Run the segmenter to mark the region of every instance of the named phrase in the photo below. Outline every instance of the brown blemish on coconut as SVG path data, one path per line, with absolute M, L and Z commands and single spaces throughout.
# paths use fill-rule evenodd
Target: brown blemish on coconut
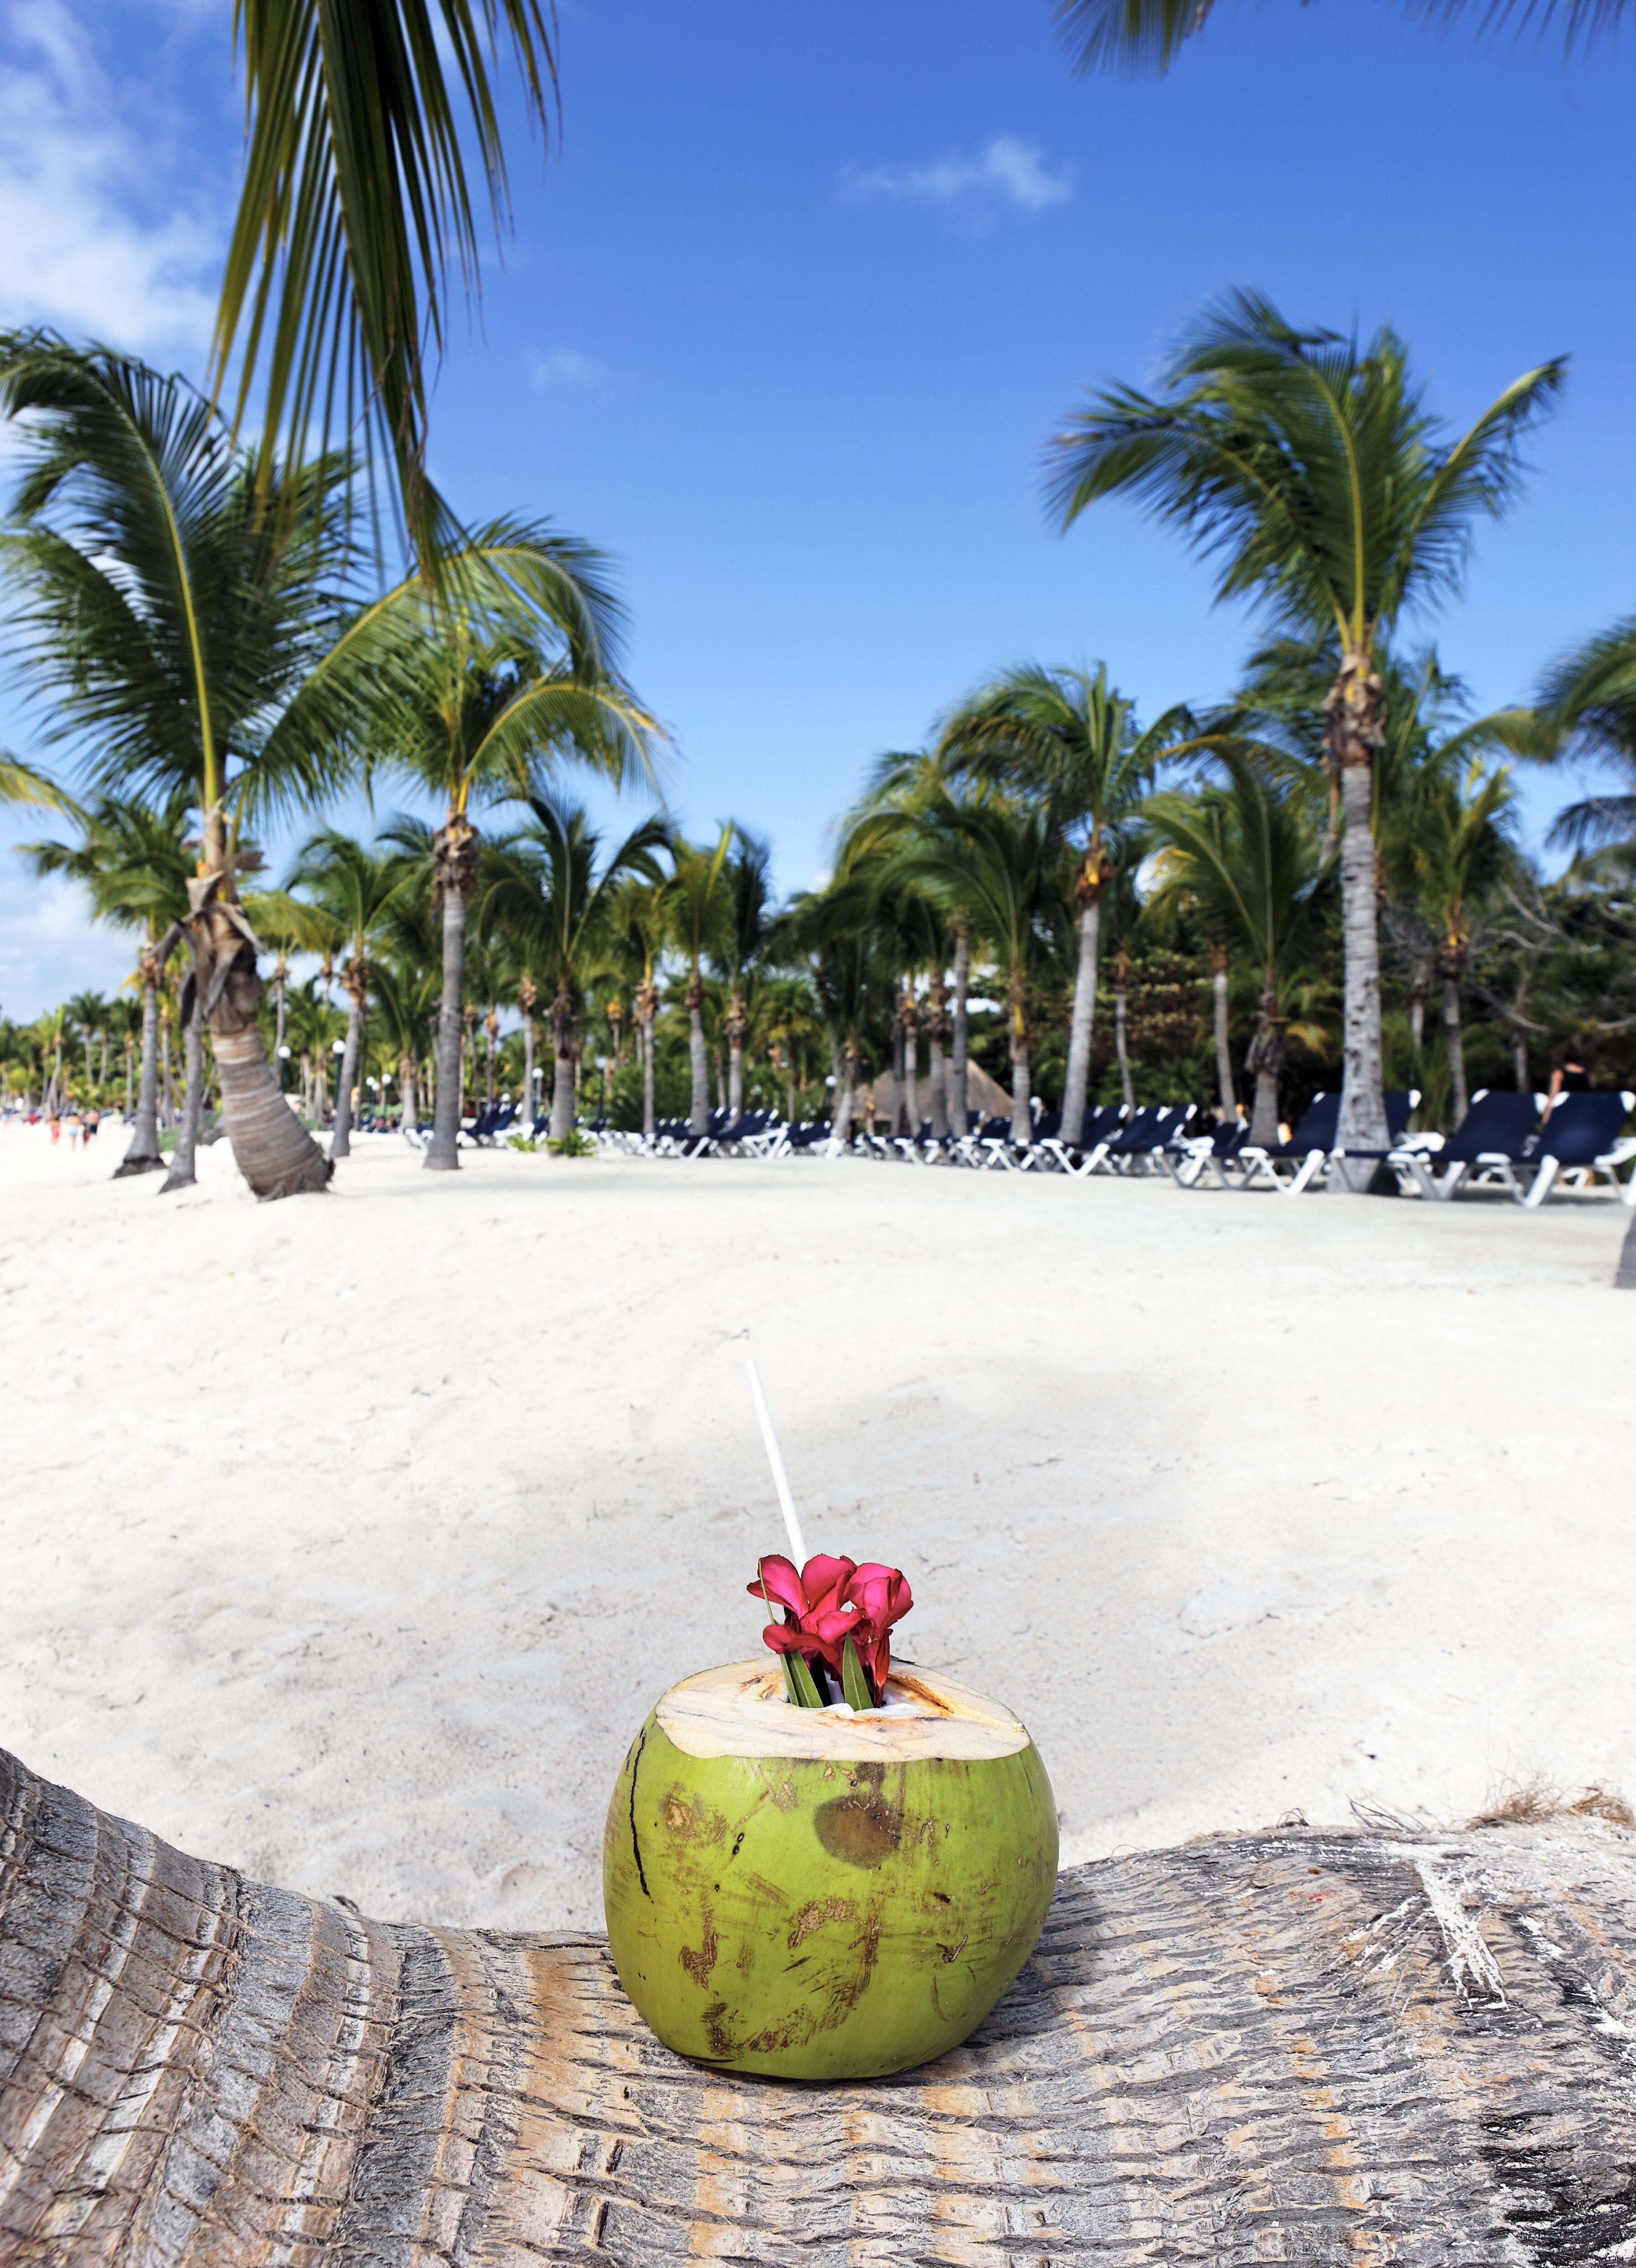
M 703 1935 L 701 1946 L 696 1951 L 685 1947 L 681 1948 L 680 1958 L 682 1967 L 702 1988 L 705 1986 L 716 1963 L 719 1948 L 719 1940 L 710 1910 L 707 1905 L 703 1911 Z
M 853 1794 L 832 1800 L 817 1808 L 814 1816 L 814 1830 L 825 1851 L 844 1863 L 864 1868 L 875 1868 L 896 1850 L 902 1831 L 903 1814 L 888 1806 L 878 1794 Z
M 810 1933 L 828 1922 L 847 1922 L 854 1918 L 855 1908 L 851 1902 L 836 1897 L 811 1901 L 800 1911 L 785 1941 L 792 1951 Z

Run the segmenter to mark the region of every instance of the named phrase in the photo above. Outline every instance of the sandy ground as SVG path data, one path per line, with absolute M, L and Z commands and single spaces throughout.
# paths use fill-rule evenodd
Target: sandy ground
M 1610 1199 L 1564 1200 L 1531 1217 L 1512 1205 L 1262 1197 L 807 1160 L 770 1167 L 472 1154 L 459 1178 L 427 1175 L 395 1138 L 366 1139 L 328 1197 L 256 1207 L 221 1146 L 203 1154 L 201 1189 L 161 1200 L 155 1179 L 113 1183 L 119 1132 L 87 1158 L 0 1128 L 0 1284 L 5 1408 L 0 1744 L 186 1847 L 383 1916 L 547 1928 L 597 1924 L 602 1813 L 619 1760 L 650 1700 L 679 1675 L 755 1651 L 758 1615 L 741 1587 L 781 1535 L 742 1376 L 753 1352 L 767 1382 L 811 1544 L 903 1564 L 919 1597 L 902 1651 L 1006 1699 L 1031 1725 L 1058 1790 L 1067 1859 L 1367 1804 L 1455 1819 L 1532 1776 L 1636 1786 L 1632 1676 L 1635 1299 L 1608 1289 L 1627 1215 Z

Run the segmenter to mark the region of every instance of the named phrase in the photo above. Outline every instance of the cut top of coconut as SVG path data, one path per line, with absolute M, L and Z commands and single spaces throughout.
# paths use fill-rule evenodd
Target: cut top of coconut
M 991 1760 L 1014 1754 L 1030 1744 L 1022 1725 L 999 1705 L 940 1675 L 902 1667 L 888 1677 L 885 1708 L 857 1713 L 841 1705 L 822 1710 L 794 1706 L 785 1698 L 782 1672 L 777 1662 L 743 1661 L 698 1673 L 671 1688 L 658 1704 L 657 1722 L 682 1753 L 699 1758 L 729 1756 L 829 1761 Z

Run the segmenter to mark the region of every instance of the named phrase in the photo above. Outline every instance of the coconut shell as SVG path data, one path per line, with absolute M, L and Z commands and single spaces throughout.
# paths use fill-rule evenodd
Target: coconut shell
M 1025 1729 L 1004 1710 L 942 1678 L 901 1671 L 888 1684 L 885 1711 L 801 1711 L 785 1702 L 777 1666 L 752 1661 L 704 1673 L 672 1689 L 653 1709 L 630 1748 L 611 1799 L 604 1842 L 604 1897 L 610 1947 L 622 1984 L 649 2027 L 676 2052 L 722 2068 L 812 2080 L 866 2077 L 916 2066 L 956 2046 L 992 2007 L 1034 1948 L 1053 1892 L 1058 1852 L 1055 1806 L 1044 1768 Z

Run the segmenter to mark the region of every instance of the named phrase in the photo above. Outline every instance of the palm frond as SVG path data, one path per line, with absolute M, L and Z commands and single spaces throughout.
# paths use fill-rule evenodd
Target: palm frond
M 283 434 L 372 432 L 389 459 L 407 531 L 424 569 L 455 540 L 454 523 L 424 473 L 429 364 L 445 346 L 449 268 L 455 267 L 468 294 L 478 286 L 477 235 L 463 142 L 474 149 L 497 225 L 506 213 L 506 173 L 491 64 L 505 26 L 530 124 L 548 127 L 556 70 L 549 0 L 234 0 L 247 66 L 249 127 L 245 179 L 228 252 L 216 328 L 213 380 L 218 391 L 235 347 L 242 346 L 235 427 L 259 379 L 265 393 L 263 461 L 272 460 Z

